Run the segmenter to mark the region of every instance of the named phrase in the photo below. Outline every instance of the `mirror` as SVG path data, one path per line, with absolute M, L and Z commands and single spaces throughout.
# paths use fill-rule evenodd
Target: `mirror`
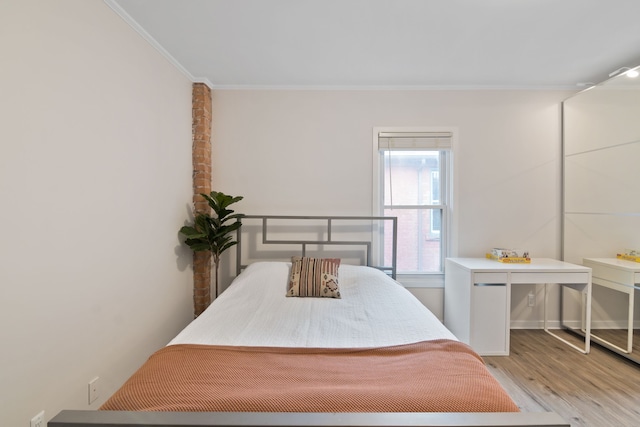
M 640 299 L 636 298 L 640 290 L 640 262 L 618 260 L 617 255 L 628 249 L 640 250 L 640 77 L 631 77 L 628 69 L 623 69 L 621 73 L 606 81 L 576 94 L 563 102 L 563 204 L 562 251 L 564 260 L 593 267 L 592 326 L 593 341 L 640 363 Z M 570 318 L 580 318 L 580 314 L 573 313 Z M 600 260 L 594 264 L 584 259 Z M 640 71 L 640 66 L 630 70 Z

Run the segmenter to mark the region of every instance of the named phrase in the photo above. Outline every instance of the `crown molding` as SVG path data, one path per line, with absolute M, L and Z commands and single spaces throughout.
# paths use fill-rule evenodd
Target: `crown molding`
M 158 42 L 139 24 L 114 0 L 103 0 L 106 5 L 110 8 L 155 49 L 177 69 L 187 77 L 192 83 L 202 83 L 207 85 L 211 89 L 213 89 L 213 84 L 206 78 L 195 77 Z
M 208 86 L 209 88 L 209 89 L 213 90 L 215 87 L 210 81 L 208 78 L 204 77 L 199 77 L 197 78 L 193 78 L 192 81 L 194 83 L 202 83 Z
M 267 90 L 318 91 L 568 91 L 575 92 L 580 89 L 573 86 L 566 86 L 562 85 L 554 86 L 490 85 L 400 85 L 343 85 L 239 85 L 214 85 L 210 87 L 214 90 Z

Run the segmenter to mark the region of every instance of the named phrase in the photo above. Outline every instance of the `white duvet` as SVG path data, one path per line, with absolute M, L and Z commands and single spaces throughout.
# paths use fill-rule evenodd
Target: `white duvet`
M 211 306 L 172 340 L 169 344 L 196 344 L 248 346 L 348 348 L 389 346 L 443 338 L 456 340 L 453 334 L 423 305 L 409 291 L 380 271 L 369 267 L 341 265 L 339 269 L 339 285 L 342 299 L 285 297 L 290 267 L 290 262 L 259 262 L 249 265 L 220 296 L 213 302 Z

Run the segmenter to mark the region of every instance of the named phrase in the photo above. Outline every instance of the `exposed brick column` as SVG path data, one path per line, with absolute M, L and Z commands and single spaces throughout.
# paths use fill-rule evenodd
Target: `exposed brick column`
M 193 173 L 193 200 L 195 213 L 210 213 L 210 208 L 201 193 L 209 194 L 211 190 L 211 171 L 212 167 L 211 156 L 211 136 L 212 106 L 211 91 L 209 87 L 202 83 L 194 83 L 192 93 L 192 128 L 193 142 L 192 151 Z M 194 313 L 196 317 L 206 309 L 211 301 L 210 286 L 212 269 L 210 252 L 194 252 L 193 257 L 194 283 Z

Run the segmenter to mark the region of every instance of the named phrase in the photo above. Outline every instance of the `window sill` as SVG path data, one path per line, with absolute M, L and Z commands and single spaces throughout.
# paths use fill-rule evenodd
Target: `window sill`
M 444 288 L 444 274 L 397 274 L 396 280 L 400 283 L 406 288 Z

